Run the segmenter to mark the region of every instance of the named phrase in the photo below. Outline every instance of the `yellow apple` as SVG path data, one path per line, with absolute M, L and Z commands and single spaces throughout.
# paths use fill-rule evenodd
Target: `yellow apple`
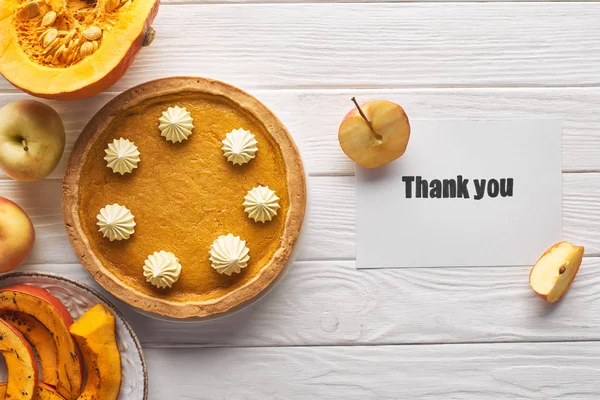
M 31 251 L 35 240 L 35 234 L 33 224 L 25 212 L 15 203 L 5 198 L 0 197 L 0 272 L 7 272 L 17 267 L 27 258 Z
M 54 109 L 43 103 L 33 100 L 21 100 L 9 104 L 0 109 L 0 167 L 13 179 L 24 181 L 33 181 L 43 179 L 51 173 L 58 163 L 63 153 L 65 144 L 65 131 L 61 118 Z
M 393 102 L 382 100 L 371 101 L 359 106 L 354 97 L 352 99 L 356 107 L 347 114 L 340 124 L 338 135 L 340 145 L 345 154 L 355 162 L 360 165 L 367 168 L 375 168 L 401 157 L 405 152 L 410 136 L 410 125 L 407 115 L 401 106 Z
M 584 252 L 584 247 L 580 246 L 575 246 L 568 242 L 564 241 L 554 245 L 544 253 L 532 268 L 529 279 L 531 288 L 539 295 L 547 301 L 553 303 L 561 299 L 568 290 L 578 271 L 581 263 Z

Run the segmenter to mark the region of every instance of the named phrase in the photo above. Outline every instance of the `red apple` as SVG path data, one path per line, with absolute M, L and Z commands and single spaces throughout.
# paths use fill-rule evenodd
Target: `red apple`
M 543 254 L 533 267 L 530 273 L 530 286 L 535 292 L 548 302 L 553 303 L 561 299 L 568 290 L 576 275 L 581 264 L 584 251 L 584 247 L 580 246 L 575 246 L 568 242 L 564 241 L 554 245 Z
M 19 266 L 29 255 L 33 247 L 35 239 L 35 233 L 33 225 L 26 213 L 15 203 L 5 198 L 0 197 L 0 272 L 7 272 Z
M 356 108 L 350 111 L 341 122 L 338 134 L 338 138 L 342 149 L 348 157 L 361 166 L 368 168 L 375 168 L 397 159 L 403 155 L 407 147 L 410 135 L 410 126 L 408 118 L 402 107 L 395 103 L 383 100 L 371 101 L 359 106 L 353 97 Z

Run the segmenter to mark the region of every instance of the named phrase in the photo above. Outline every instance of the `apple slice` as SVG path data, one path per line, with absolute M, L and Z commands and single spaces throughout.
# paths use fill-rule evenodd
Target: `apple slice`
M 71 315 L 61 302 L 48 291 L 38 287 L 27 285 L 18 285 L 0 290 L 0 311 L 13 311 L 20 312 L 30 315 L 36 319 L 52 333 L 57 352 L 58 368 L 58 376 L 57 391 L 68 400 L 74 400 L 78 398 L 82 387 L 82 367 L 79 349 L 70 334 L 69 327 L 73 321 Z
M 8 379 L 5 394 L 2 398 L 20 400 L 30 400 L 34 398 L 35 390 L 37 383 L 38 369 L 33 350 L 24 338 L 14 327 L 0 319 L 0 351 L 3 355 L 5 359 L 8 371 Z
M 410 125 L 407 115 L 401 106 L 393 102 L 382 100 L 371 101 L 359 106 L 353 97 L 356 108 L 350 111 L 341 122 L 338 134 L 340 145 L 345 154 L 355 162 L 360 165 L 367 168 L 375 168 L 401 157 L 404 153 L 407 147 L 410 135 Z
M 561 299 L 568 290 L 578 271 L 581 264 L 584 251 L 584 247 L 580 246 L 575 246 L 568 242 L 564 241 L 556 244 L 546 251 L 533 267 L 531 271 L 529 279 L 531 288 L 539 295 L 547 301 L 553 303 Z

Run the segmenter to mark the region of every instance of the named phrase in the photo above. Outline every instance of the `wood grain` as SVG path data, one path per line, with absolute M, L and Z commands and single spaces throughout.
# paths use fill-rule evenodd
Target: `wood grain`
M 298 255 L 299 260 L 355 259 L 354 185 L 354 177 L 349 176 L 331 177 L 322 177 L 314 176 L 309 179 L 309 208 L 304 239 Z M 65 232 L 61 211 L 61 180 L 45 180 L 33 183 L 26 183 L 0 179 L 0 194 L 18 203 L 32 218 L 36 231 L 37 241 L 28 263 L 74 263 L 79 262 L 72 250 Z M 564 239 L 586 246 L 586 254 L 600 254 L 600 172 L 588 174 L 563 174 L 563 229 Z
M 600 347 L 599 343 L 560 343 L 556 344 L 532 344 L 409 346 L 286 348 L 216 349 L 155 349 L 146 352 L 149 369 L 151 399 L 177 398 L 182 399 L 305 399 L 309 398 L 358 400 L 381 399 L 466 400 L 497 399 L 565 399 L 596 400 L 600 392 L 600 384 L 597 379 Z
M 283 120 L 298 142 L 309 174 L 311 208 L 303 251 L 281 283 L 264 299 L 232 316 L 200 324 L 175 324 L 144 317 L 115 299 L 145 345 L 150 377 L 150 399 L 434 399 L 599 399 L 598 371 L 600 347 L 599 305 L 600 265 L 600 251 L 600 36 L 600 8 L 597 3 L 530 2 L 425 4 L 370 0 L 330 0 L 246 0 L 165 0 L 156 22 L 157 40 L 144 50 L 124 78 L 108 92 L 84 101 L 50 104 L 61 112 L 68 131 L 67 151 L 58 169 L 45 181 L 28 184 L 9 181 L 0 173 L 0 194 L 18 201 L 33 218 L 38 237 L 33 256 L 19 270 L 55 272 L 98 287 L 74 256 L 65 234 L 60 209 L 60 181 L 70 149 L 87 120 L 117 92 L 151 79 L 174 75 L 199 75 L 221 79 L 253 92 Z M 382 97 L 402 104 L 412 119 L 491 119 L 554 118 L 563 120 L 563 230 L 565 239 L 586 245 L 587 256 L 572 289 L 560 303 L 550 307 L 533 294 L 527 283 L 528 267 L 447 268 L 356 270 L 354 264 L 354 200 L 353 165 L 341 152 L 336 139 L 339 121 L 352 106 L 348 99 L 354 95 L 361 101 Z M 0 105 L 25 97 L 0 77 Z
M 297 142 L 308 173 L 314 175 L 354 175 L 354 164 L 341 151 L 337 138 L 337 131 L 342 118 L 353 107 L 349 99 L 353 96 L 364 102 L 372 99 L 385 98 L 403 105 L 411 119 L 561 119 L 563 123 L 563 169 L 568 172 L 587 171 L 600 171 L 600 115 L 597 110 L 600 99 L 600 88 L 548 88 L 526 89 L 512 88 L 508 89 L 393 89 L 321 90 L 317 89 L 285 90 L 252 90 L 254 94 L 277 114 L 280 119 L 285 123 Z M 86 100 L 70 102 L 47 102 L 59 112 L 66 124 L 67 136 L 66 152 L 56 170 L 51 174 L 50 178 L 62 178 L 67 159 L 77 137 L 89 119 L 107 102 L 114 97 L 115 93 L 105 93 Z M 26 94 L 0 94 L 0 107 L 17 99 L 28 98 Z M 0 170 L 0 179 L 7 177 Z
M 600 257 L 587 257 L 574 283 L 566 297 L 559 304 L 549 305 L 535 295 L 528 285 L 529 267 L 509 268 L 496 267 L 476 268 L 422 268 L 375 270 L 356 270 L 353 262 L 296 262 L 278 285 L 262 300 L 233 315 L 202 323 L 175 323 L 158 320 L 138 314 L 130 308 L 111 298 L 126 315 L 146 348 L 188 345 L 208 347 L 364 345 L 460 343 L 481 342 L 567 341 L 600 340 L 600 297 L 597 288 L 600 283 Z M 81 265 L 30 265 L 20 269 L 59 273 L 99 288 Z
M 392 3 L 414 3 L 414 0 L 162 0 L 161 4 L 177 5 L 198 4 L 278 4 L 283 3 L 287 4 L 310 3 L 322 3 L 326 4 L 331 3 L 375 3 L 379 4 Z M 490 2 L 541 2 L 567 2 L 572 0 L 486 0 Z M 456 0 L 419 0 L 418 3 L 427 3 L 431 2 L 436 3 L 449 3 L 456 2 Z M 598 0 L 582 0 L 582 2 L 595 2 Z M 464 2 L 475 2 L 479 0 L 464 0 Z
M 154 78 L 189 74 L 216 78 L 248 89 L 293 87 L 348 88 L 381 87 L 568 86 L 596 85 L 600 84 L 600 8 L 594 3 L 450 3 L 446 5 L 409 3 L 369 4 L 340 4 L 166 5 L 161 7 L 154 25 L 158 35 L 152 45 L 142 51 L 127 74 L 112 88 L 119 91 Z M 0 90 L 12 88 L 6 81 L 0 81 Z

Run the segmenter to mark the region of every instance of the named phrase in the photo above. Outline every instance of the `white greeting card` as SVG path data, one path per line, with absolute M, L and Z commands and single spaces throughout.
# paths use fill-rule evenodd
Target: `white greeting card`
M 411 121 L 411 137 L 405 154 L 400 159 L 376 169 L 356 168 L 356 247 L 358 268 L 532 265 L 547 247 L 561 240 L 561 122 L 548 120 L 513 120 L 509 121 Z

